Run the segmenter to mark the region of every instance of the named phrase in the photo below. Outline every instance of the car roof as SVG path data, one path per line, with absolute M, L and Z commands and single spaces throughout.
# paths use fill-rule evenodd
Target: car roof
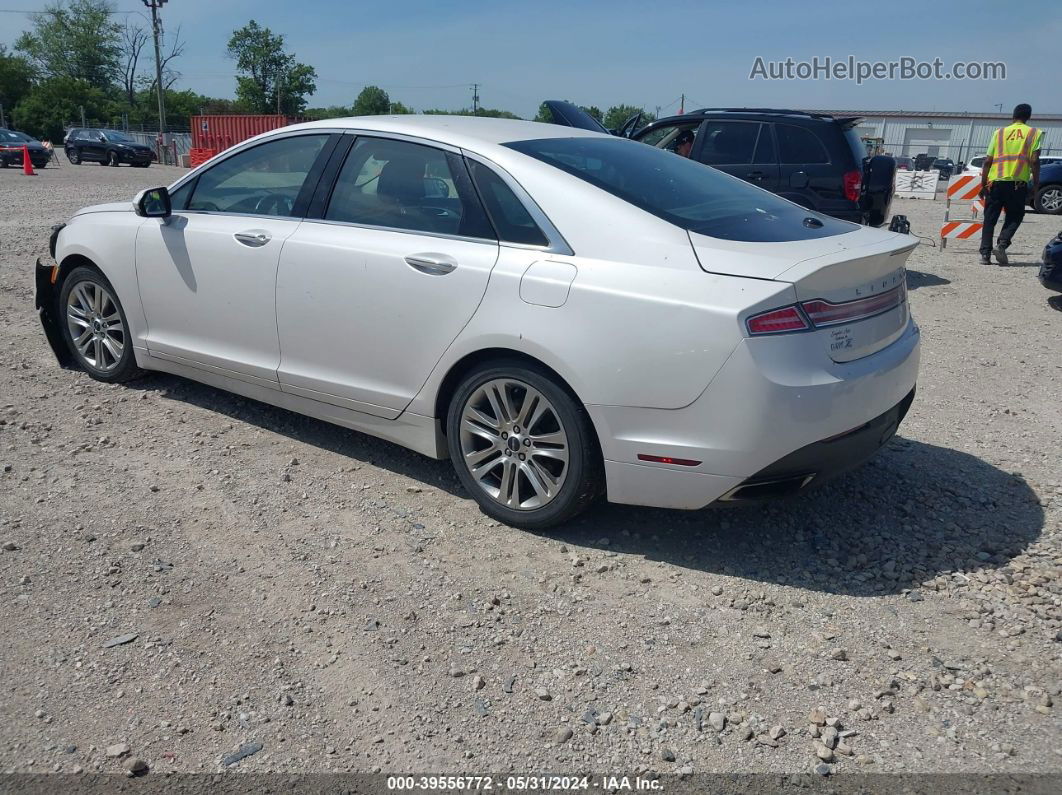
M 300 129 L 329 128 L 357 129 L 422 137 L 461 148 L 473 148 L 482 144 L 499 145 L 511 142 L 532 139 L 601 136 L 605 134 L 548 123 L 530 121 L 454 115 L 410 115 L 368 116 L 327 119 L 281 128 L 285 131 Z

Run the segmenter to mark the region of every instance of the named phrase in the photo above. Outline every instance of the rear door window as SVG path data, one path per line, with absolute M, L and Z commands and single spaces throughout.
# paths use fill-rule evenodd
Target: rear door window
M 828 154 L 822 142 L 811 132 L 803 127 L 787 124 L 777 124 L 775 129 L 778 137 L 779 155 L 781 164 L 825 164 L 830 162 Z
M 462 158 L 437 148 L 400 140 L 364 136 L 358 138 L 341 169 L 325 215 L 326 220 L 421 232 L 495 240 L 495 236 L 474 189 Z
M 753 122 L 710 120 L 705 122 L 698 136 L 703 139 L 700 151 L 700 161 L 710 165 L 740 165 L 752 163 L 761 125 Z
M 529 211 L 498 174 L 488 167 L 475 161 L 467 161 L 477 188 L 500 240 L 512 243 L 527 245 L 546 246 L 549 242 L 545 235 L 535 222 Z

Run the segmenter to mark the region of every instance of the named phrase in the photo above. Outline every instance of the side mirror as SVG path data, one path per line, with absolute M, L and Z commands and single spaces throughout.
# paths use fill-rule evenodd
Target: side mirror
M 166 187 L 151 188 L 138 193 L 134 200 L 134 207 L 136 214 L 142 217 L 149 217 L 166 218 L 172 216 L 172 208 L 170 196 Z

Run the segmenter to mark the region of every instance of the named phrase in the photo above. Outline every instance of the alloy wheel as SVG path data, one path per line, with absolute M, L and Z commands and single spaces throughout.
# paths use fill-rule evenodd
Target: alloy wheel
M 118 367 L 125 349 L 126 333 L 119 309 L 112 295 L 102 285 L 89 281 L 82 281 L 74 286 L 67 299 L 66 314 L 68 333 L 78 354 L 86 364 L 100 372 L 109 372 Z
M 460 447 L 463 463 L 476 485 L 495 502 L 512 510 L 527 511 L 539 509 L 553 501 L 560 492 L 568 473 L 570 449 L 568 436 L 556 408 L 540 391 L 519 379 L 497 378 L 484 383 L 473 391 L 462 408 L 460 423 Z
M 1057 213 L 1062 212 L 1062 187 L 1053 187 L 1045 190 L 1041 193 L 1039 201 L 1041 210 L 1048 213 Z

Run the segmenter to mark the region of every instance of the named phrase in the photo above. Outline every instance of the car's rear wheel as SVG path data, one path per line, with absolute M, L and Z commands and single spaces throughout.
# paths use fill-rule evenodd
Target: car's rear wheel
M 1035 197 L 1035 207 L 1038 212 L 1049 214 L 1062 214 L 1062 185 L 1048 185 L 1040 188 Z
M 63 283 L 59 298 L 59 310 L 64 338 L 77 363 L 92 377 L 103 382 L 121 382 L 143 374 L 136 364 L 126 316 L 115 291 L 106 278 L 93 268 L 81 266 L 73 270 Z
M 67 156 L 70 163 L 74 165 L 80 165 L 82 162 L 81 153 L 76 149 L 67 149 Z
M 577 400 L 546 371 L 518 361 L 500 361 L 476 368 L 463 379 L 451 401 L 447 417 L 447 439 L 449 452 L 459 479 L 486 514 L 509 525 L 531 529 L 545 529 L 565 522 L 584 510 L 599 493 L 602 481 L 601 460 L 590 420 Z

